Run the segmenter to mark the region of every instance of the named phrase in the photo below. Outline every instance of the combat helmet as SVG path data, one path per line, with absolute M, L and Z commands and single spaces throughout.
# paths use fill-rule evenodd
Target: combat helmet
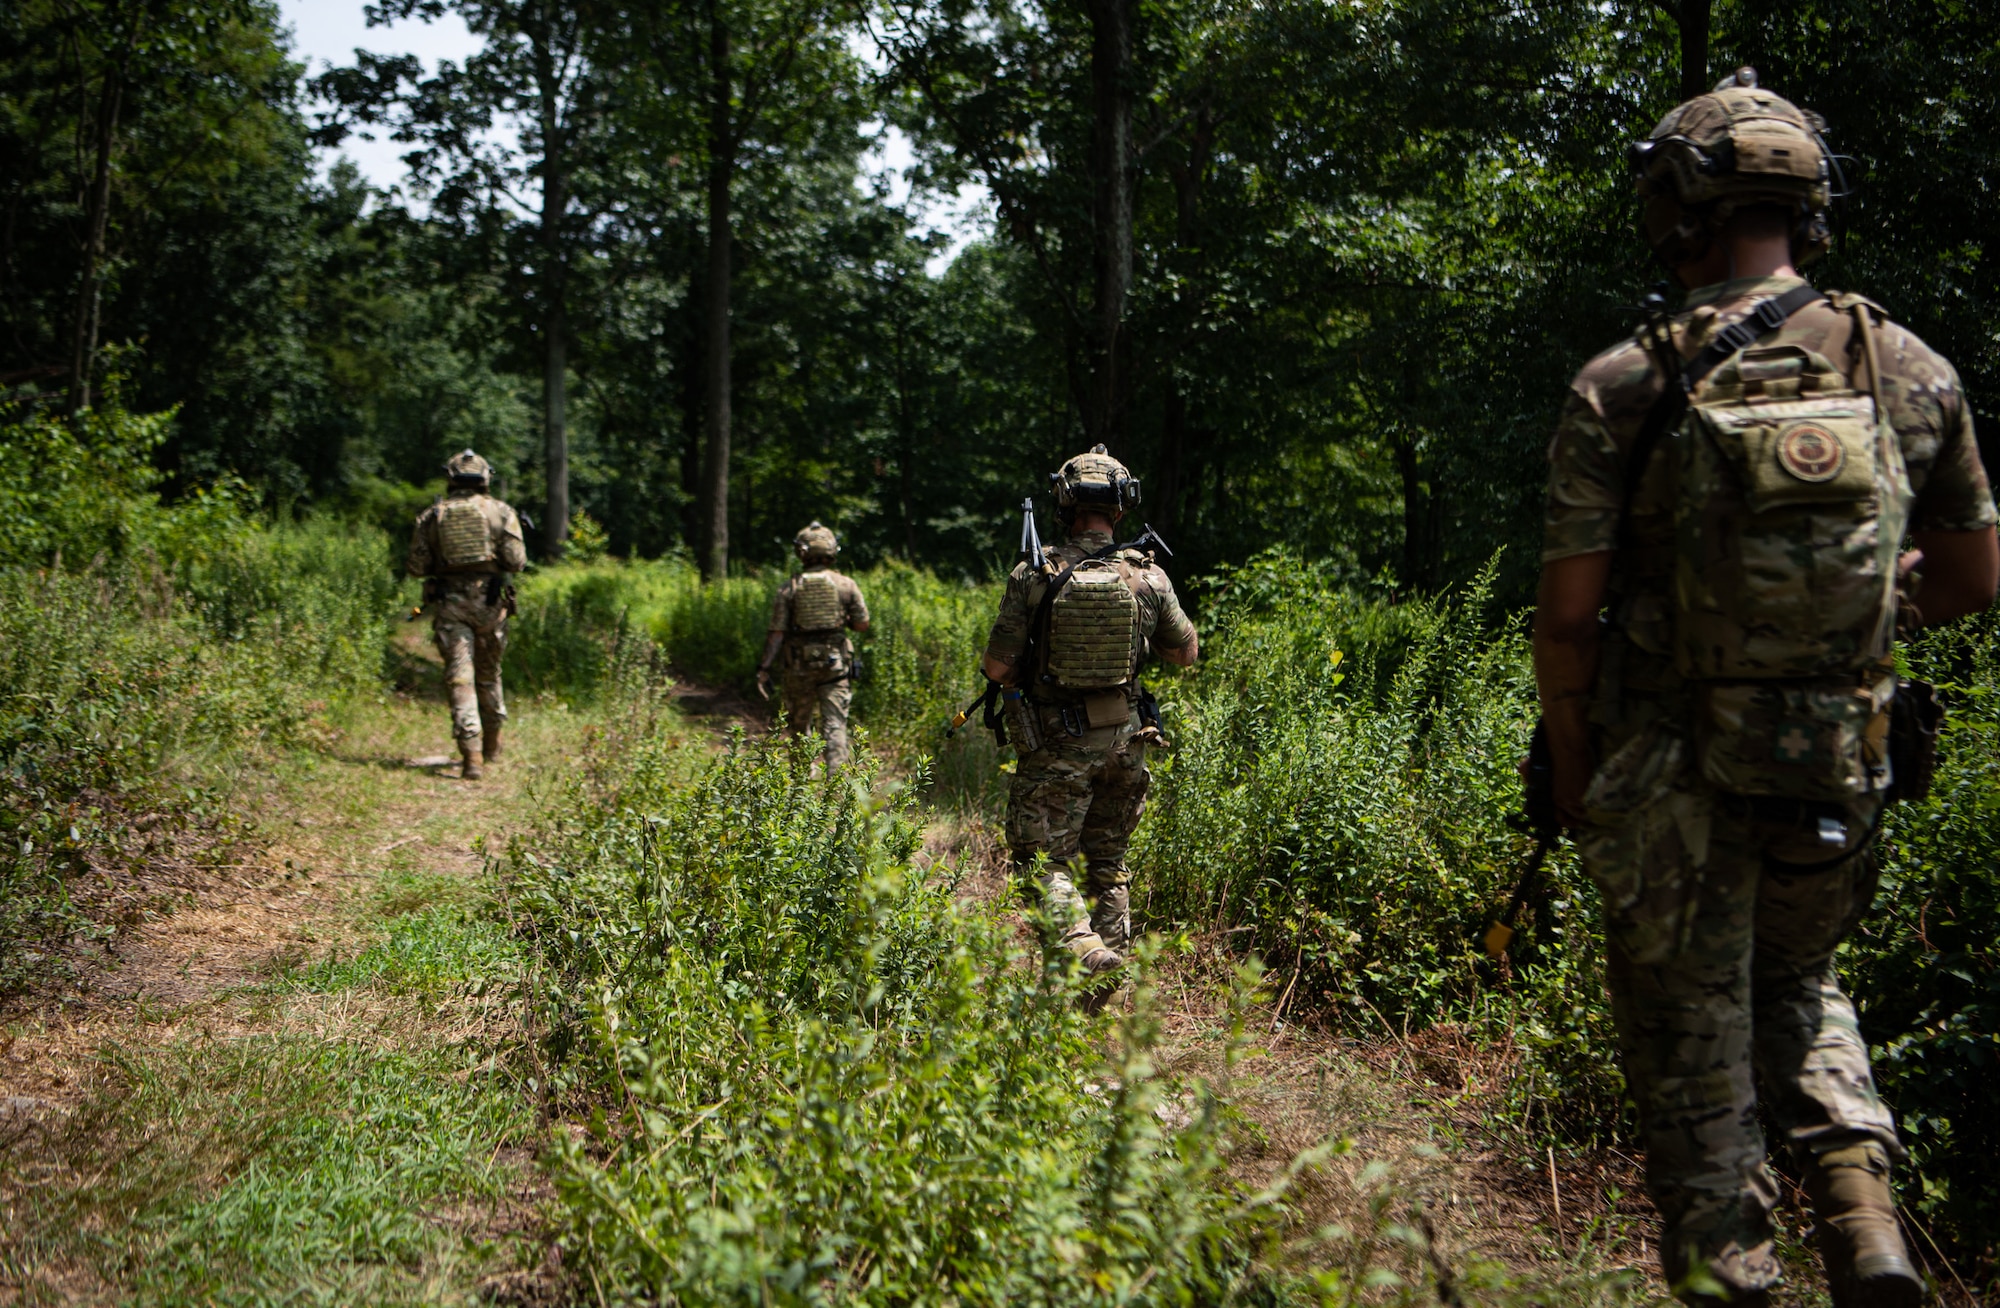
M 1823 139 L 1824 120 L 1757 85 L 1757 72 L 1746 65 L 1724 78 L 1713 91 L 1680 104 L 1629 151 L 1642 208 L 1639 231 L 1660 260 L 1670 268 L 1703 256 L 1721 227 L 1741 208 L 1763 205 L 1781 206 L 1792 215 L 1792 256 L 1800 266 L 1824 253 L 1830 241 L 1828 209 L 1836 194 L 1837 166 Z
M 1098 443 L 1085 453 L 1072 457 L 1050 476 L 1059 516 L 1065 524 L 1070 521 L 1079 507 L 1095 509 L 1112 516 L 1139 505 L 1141 487 L 1138 479 L 1131 477 L 1125 466 L 1109 455 L 1104 444 Z
M 839 548 L 837 538 L 833 532 L 815 519 L 794 536 L 794 546 L 802 561 L 808 564 L 817 563 L 832 564 Z
M 492 472 L 491 465 L 468 447 L 449 458 L 444 465 L 444 471 L 451 486 L 455 489 L 485 489 L 490 483 Z

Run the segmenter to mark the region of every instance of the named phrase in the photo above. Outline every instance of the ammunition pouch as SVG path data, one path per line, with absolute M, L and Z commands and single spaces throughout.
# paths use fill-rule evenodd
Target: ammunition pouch
M 1001 723 L 989 722 L 989 726 L 996 728 L 996 743 L 1005 744 L 1011 739 L 1018 755 L 1024 757 L 1039 751 L 1044 745 L 1039 709 L 1025 694 L 1018 690 L 1009 689 L 1001 692 Z

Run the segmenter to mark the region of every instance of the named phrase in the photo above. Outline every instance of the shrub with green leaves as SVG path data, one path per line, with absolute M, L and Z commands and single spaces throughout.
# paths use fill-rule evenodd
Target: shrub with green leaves
M 606 747 L 618 769 L 575 784 L 545 828 L 511 846 L 509 899 L 544 961 L 556 1091 L 596 1122 L 590 1138 L 563 1148 L 559 1186 L 569 1265 L 607 1301 L 658 1303 L 1075 1303 L 1276 1301 L 1286 1285 L 1259 1260 L 1277 1231 L 1277 1193 L 1239 1194 L 1221 1176 L 1225 1108 L 1197 1087 L 1192 1123 L 1170 1132 L 1153 1111 L 1164 1088 L 1150 1070 L 1151 1000 L 1113 1031 L 1078 1010 L 1076 978 L 1061 957 L 1024 942 L 997 910 L 958 901 L 953 870 L 920 859 L 919 813 L 907 801 L 878 808 L 860 775 L 817 780 L 800 743 L 737 741 L 715 762 L 665 743 L 649 723 Z
M 1251 607 L 1221 607 L 1205 668 L 1176 680 L 1168 704 L 1169 729 L 1179 748 L 1155 756 L 1155 785 L 1135 849 L 1142 906 L 1148 920 L 1220 929 L 1249 927 L 1248 940 L 1272 959 L 1297 960 L 1312 991 L 1380 1012 L 1398 1026 L 1460 1011 L 1483 987 L 1478 937 L 1493 906 L 1505 897 L 1529 843 L 1503 824 L 1519 797 L 1518 760 L 1536 714 L 1524 640 L 1517 629 L 1486 626 L 1486 593 L 1477 587 L 1454 603 L 1409 603 L 1392 612 L 1351 593 L 1325 588 L 1302 575 L 1297 588 Z
M 1941 1237 L 1950 1240 L 1993 1273 L 2000 1265 L 2000 1185 L 1988 1160 L 2000 1155 L 2000 956 L 1995 927 L 2000 921 L 2000 615 L 1990 613 L 1927 636 L 1908 651 L 1912 672 L 1939 685 L 1949 709 L 1932 795 L 1922 803 L 1892 806 L 1884 818 L 1882 887 L 1874 911 L 1838 956 L 1874 1054 L 1878 1085 L 1894 1110 L 1920 1179 L 1903 1196 Z

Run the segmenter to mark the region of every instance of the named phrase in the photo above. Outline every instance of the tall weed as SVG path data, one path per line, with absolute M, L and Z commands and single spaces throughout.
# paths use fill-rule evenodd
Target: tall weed
M 592 1140 L 565 1146 L 559 1187 L 571 1265 L 605 1298 L 619 1302 L 1061 1303 L 1270 1301 L 1286 1288 L 1259 1260 L 1276 1233 L 1278 1193 L 1237 1193 L 1221 1176 L 1227 1110 L 1198 1086 L 1193 1123 L 1169 1132 L 1153 1110 L 1165 1088 L 1151 1070 L 1151 1000 L 1112 1033 L 1078 1012 L 1073 976 L 989 910 L 958 902 L 953 870 L 917 858 L 922 833 L 908 801 L 876 809 L 857 779 L 815 780 L 799 743 L 736 741 L 723 758 L 707 763 L 644 729 L 606 745 L 621 767 L 572 789 L 548 827 L 511 847 L 512 902 L 546 964 L 556 1088 L 579 1109 L 594 1107 Z

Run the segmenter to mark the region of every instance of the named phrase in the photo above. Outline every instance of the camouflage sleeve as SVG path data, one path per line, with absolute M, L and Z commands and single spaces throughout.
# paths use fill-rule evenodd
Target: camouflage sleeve
M 986 653 L 998 659 L 1009 661 L 1019 657 L 1026 645 L 1031 614 L 1027 599 L 1029 584 L 1028 567 L 1024 564 L 1017 567 L 1009 577 L 1004 590 L 999 611 L 989 635 Z
M 779 587 L 774 596 L 770 622 L 768 631 L 772 633 L 788 633 L 791 625 L 791 615 L 790 610 L 793 581 L 789 579 Z
M 433 569 L 433 557 L 429 527 L 434 510 L 428 508 L 416 518 L 406 557 L 406 572 L 413 577 L 428 577 Z
M 1542 556 L 1543 562 L 1610 550 L 1616 546 L 1617 521 L 1622 503 L 1619 449 L 1601 413 L 1580 390 L 1571 390 L 1548 451 L 1550 470 Z
M 512 506 L 503 504 L 496 560 L 502 570 L 508 572 L 520 572 L 525 569 L 527 562 L 523 532 L 518 514 Z
M 846 625 L 850 627 L 864 626 L 870 622 L 870 614 L 863 594 L 858 584 L 850 578 L 843 577 L 844 584 L 843 607 Z
M 1979 452 L 1971 411 L 1956 372 L 1935 354 L 1931 375 L 1907 379 L 1901 404 L 1891 406 L 1891 413 L 1909 424 L 1914 417 L 1918 431 L 1898 429 L 1917 493 L 1911 516 L 1911 528 L 1926 531 L 1976 531 L 1994 526 L 1996 515 L 1991 486 Z M 1895 376 L 1885 361 L 1884 375 Z
M 1158 566 L 1150 566 L 1146 571 L 1149 592 L 1154 599 L 1146 633 L 1154 649 L 1177 649 L 1185 646 L 1197 636 L 1194 626 L 1183 610 L 1170 580 Z

